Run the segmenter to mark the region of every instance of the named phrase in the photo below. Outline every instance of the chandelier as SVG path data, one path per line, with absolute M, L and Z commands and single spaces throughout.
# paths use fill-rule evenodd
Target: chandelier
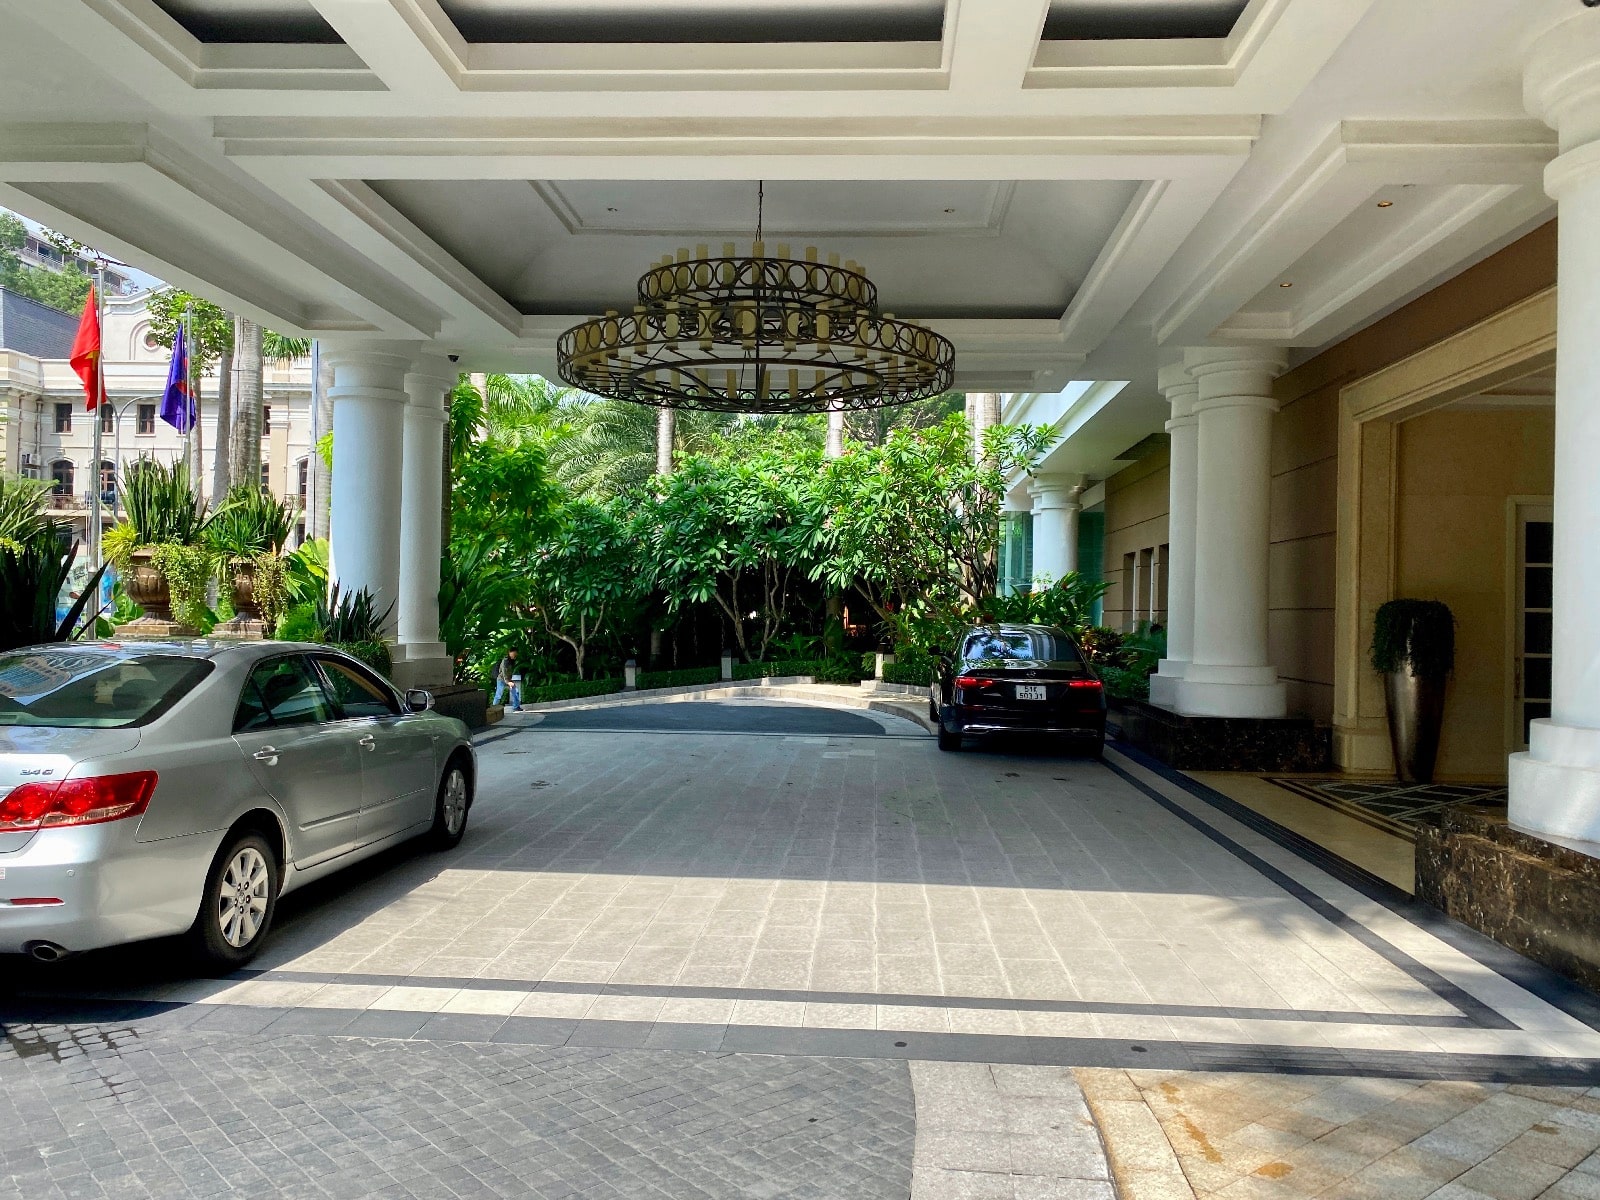
M 824 263 L 813 246 L 796 260 L 784 244 L 769 256 L 761 232 L 764 186 L 759 189 L 756 237 L 749 256 L 737 256 L 734 243 L 725 243 L 720 257 L 712 257 L 705 245 L 666 256 L 638 280 L 638 302 L 629 314 L 613 310 L 566 330 L 557 343 L 558 371 L 565 383 L 597 395 L 662 407 L 735 412 L 774 413 L 864 409 L 902 404 L 935 396 L 951 389 L 955 348 L 939 333 L 879 311 L 876 289 L 859 264 L 830 255 Z

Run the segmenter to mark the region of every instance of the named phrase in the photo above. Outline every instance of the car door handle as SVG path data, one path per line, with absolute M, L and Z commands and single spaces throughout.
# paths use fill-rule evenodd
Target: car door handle
M 275 765 L 278 760 L 278 752 L 274 747 L 268 746 L 263 746 L 255 752 L 252 756 L 255 760 L 271 765 Z
M 358 744 L 369 750 L 374 750 L 376 742 L 374 735 L 368 734 L 358 739 Z

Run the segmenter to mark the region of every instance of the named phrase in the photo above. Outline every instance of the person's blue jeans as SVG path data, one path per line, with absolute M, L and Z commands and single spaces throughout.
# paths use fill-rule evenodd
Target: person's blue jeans
M 509 692 L 511 707 L 516 708 L 521 708 L 520 683 L 516 681 L 509 683 L 501 679 L 497 679 L 492 705 L 500 705 L 503 696 Z

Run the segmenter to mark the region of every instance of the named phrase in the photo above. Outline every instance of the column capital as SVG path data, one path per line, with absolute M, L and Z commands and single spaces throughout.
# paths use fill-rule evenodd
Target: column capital
M 1185 350 L 1184 365 L 1200 387 L 1192 409 L 1197 414 L 1212 409 L 1235 406 L 1257 407 L 1276 411 L 1277 405 L 1272 386 L 1273 380 L 1287 367 L 1287 352 L 1281 348 L 1256 346 L 1230 346 L 1226 347 L 1196 347 Z
M 1081 508 L 1081 496 L 1086 486 L 1085 477 L 1080 474 L 1034 476 L 1027 485 L 1028 493 L 1033 501 L 1033 511 L 1052 509 L 1064 510 Z
M 407 401 L 405 378 L 416 356 L 416 343 L 358 340 L 323 343 L 322 358 L 333 370 L 334 382 L 328 393 L 332 402 L 354 397 L 391 401 L 403 406 Z
M 416 357 L 405 377 L 404 386 L 409 398 L 409 406 L 413 415 L 448 419 L 448 408 L 445 397 L 455 387 L 459 377 L 459 370 L 441 353 L 426 351 Z
M 1587 143 L 1600 141 L 1600 9 L 1561 4 L 1560 14 L 1530 43 L 1524 65 L 1523 86 L 1525 107 L 1533 114 L 1558 131 L 1561 151 L 1567 152 Z
M 1199 385 L 1185 363 L 1180 361 L 1161 367 L 1158 372 L 1158 389 L 1171 406 L 1171 420 L 1165 425 L 1169 433 L 1174 427 L 1194 423 L 1193 405 L 1198 396 Z

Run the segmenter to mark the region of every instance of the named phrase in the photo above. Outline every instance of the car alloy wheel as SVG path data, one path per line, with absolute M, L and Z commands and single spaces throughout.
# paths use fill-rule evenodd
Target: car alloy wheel
M 246 845 L 238 850 L 226 867 L 216 899 L 218 906 L 216 914 L 222 939 L 236 950 L 243 950 L 255 939 L 264 924 L 270 898 L 270 871 L 264 858 L 254 846 Z
M 463 837 L 472 801 L 472 787 L 467 768 L 456 758 L 447 764 L 437 792 L 434 821 L 430 836 L 435 848 L 443 850 L 451 849 L 459 843 Z

